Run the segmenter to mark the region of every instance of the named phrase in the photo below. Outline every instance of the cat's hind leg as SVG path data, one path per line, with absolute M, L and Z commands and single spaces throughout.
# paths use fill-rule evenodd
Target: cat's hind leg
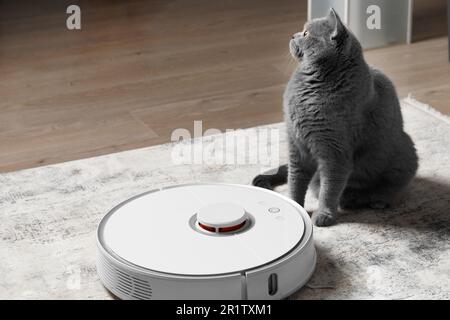
M 369 207 L 370 201 L 370 197 L 371 193 L 370 190 L 364 189 L 359 189 L 350 187 L 346 187 L 343 192 L 340 199 L 340 207 L 343 209 L 358 209 L 362 208 Z
M 409 183 L 413 176 L 407 172 L 403 172 L 396 170 L 386 172 L 377 187 L 372 189 L 370 193 L 369 207 L 375 209 L 384 209 L 391 206 L 397 196 Z M 385 177 L 389 175 L 389 177 Z
M 392 205 L 393 202 L 396 197 L 409 183 L 413 179 L 418 167 L 418 163 L 416 153 L 409 136 L 405 135 L 406 141 L 405 145 L 409 144 L 409 148 L 400 153 L 397 154 L 391 162 L 391 166 L 384 171 L 375 187 L 371 190 L 369 206 L 375 209 L 383 209 Z
M 360 209 L 364 208 L 383 209 L 389 207 L 392 203 L 395 194 L 395 190 L 388 189 L 384 187 L 377 189 L 355 189 L 349 188 L 345 189 L 341 196 L 340 203 L 340 207 L 343 209 Z
M 389 171 L 385 172 L 377 184 L 370 188 L 362 189 L 347 187 L 341 195 L 340 203 L 340 207 L 344 209 L 358 209 L 362 208 L 383 209 L 390 207 L 398 194 L 409 182 L 412 177 L 407 173 L 396 170 L 394 171 Z

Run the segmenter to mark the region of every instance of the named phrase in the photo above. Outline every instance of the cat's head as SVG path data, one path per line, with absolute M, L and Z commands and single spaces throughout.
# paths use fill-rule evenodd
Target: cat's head
M 303 31 L 293 35 L 289 45 L 290 51 L 293 57 L 301 61 L 304 60 L 310 62 L 321 62 L 327 60 L 334 59 L 340 56 L 353 54 L 362 52 L 361 47 L 358 41 L 345 26 L 334 9 L 330 9 L 329 13 L 326 17 L 315 19 L 305 24 Z

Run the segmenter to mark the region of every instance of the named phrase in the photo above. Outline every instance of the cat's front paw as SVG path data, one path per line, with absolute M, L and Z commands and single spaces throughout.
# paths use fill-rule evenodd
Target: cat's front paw
M 314 213 L 313 212 L 312 219 L 313 223 L 317 226 L 319 227 L 323 227 L 330 226 L 336 223 L 336 216 L 333 214 L 328 213 L 319 211 Z

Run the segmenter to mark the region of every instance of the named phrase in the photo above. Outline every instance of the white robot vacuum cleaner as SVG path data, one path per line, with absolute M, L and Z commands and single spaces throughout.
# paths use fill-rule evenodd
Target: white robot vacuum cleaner
M 97 270 L 102 283 L 111 293 L 122 299 L 282 299 L 295 292 L 307 282 L 314 270 L 316 262 L 316 254 L 313 242 L 311 221 L 306 211 L 295 202 L 275 192 L 251 186 L 224 184 L 189 184 L 158 189 L 134 197 L 113 208 L 100 222 L 97 233 L 98 253 Z

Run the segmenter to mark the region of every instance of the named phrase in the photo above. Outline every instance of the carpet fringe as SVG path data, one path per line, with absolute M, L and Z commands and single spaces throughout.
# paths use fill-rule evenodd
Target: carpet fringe
M 421 102 L 415 99 L 411 93 L 409 93 L 407 97 L 401 100 L 403 102 L 407 103 L 411 106 L 424 112 L 429 114 L 438 119 L 450 125 L 450 117 L 441 113 L 441 112 L 435 109 L 429 105 Z

